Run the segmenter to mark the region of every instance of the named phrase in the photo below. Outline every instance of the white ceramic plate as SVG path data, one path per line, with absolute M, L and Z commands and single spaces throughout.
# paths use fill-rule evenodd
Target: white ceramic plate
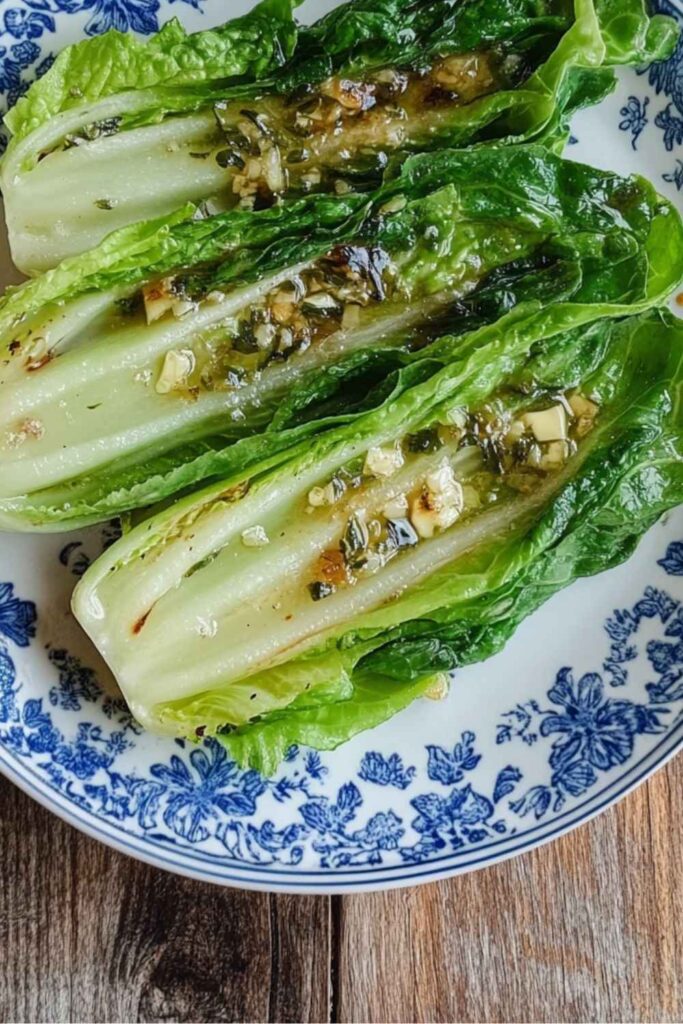
M 111 535 L 111 528 L 55 538 L 0 536 L 0 768 L 16 783 L 74 825 L 121 850 L 165 868 L 215 882 L 266 890 L 344 892 L 410 884 L 469 871 L 544 843 L 608 807 L 670 758 L 683 742 L 683 510 L 651 529 L 630 561 L 608 574 L 578 583 L 556 596 L 522 626 L 502 654 L 458 673 L 446 704 L 421 701 L 388 723 L 329 754 L 293 750 L 273 780 L 236 769 L 216 743 L 198 747 L 141 733 L 120 701 L 103 693 L 107 672 L 69 614 L 68 598 L 76 578 Z M 683 44 L 658 72 L 623 72 L 618 91 L 603 104 L 578 118 L 568 155 L 617 171 L 645 173 L 670 199 L 683 199 Z M 22 84 L 64 44 L 111 26 L 148 33 L 173 14 L 193 29 L 221 21 L 226 8 L 219 0 L 0 0 L 0 101 L 13 101 Z M 308 1 L 302 12 L 311 18 L 334 4 Z M 683 17 L 683 6 L 659 0 L 659 8 Z M 230 3 L 230 15 L 246 10 L 248 0 Z M 4 280 L 11 276 L 8 258 L 0 255 Z

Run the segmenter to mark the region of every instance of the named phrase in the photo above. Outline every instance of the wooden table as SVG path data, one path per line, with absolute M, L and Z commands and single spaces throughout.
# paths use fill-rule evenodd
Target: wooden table
M 390 893 L 330 898 L 252 894 L 185 880 L 135 862 L 100 845 L 60 822 L 5 781 L 0 779 L 0 1021 L 202 1021 L 558 1021 L 681 1021 L 683 1015 L 683 756 L 615 808 L 560 841 L 502 865 L 447 882 Z

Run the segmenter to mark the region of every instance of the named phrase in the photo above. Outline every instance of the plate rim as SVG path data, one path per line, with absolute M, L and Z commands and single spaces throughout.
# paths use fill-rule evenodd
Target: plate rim
M 625 770 L 596 793 L 588 793 L 583 801 L 546 822 L 537 821 L 528 828 L 490 841 L 482 846 L 452 851 L 419 863 L 378 864 L 323 870 L 303 870 L 299 867 L 276 862 L 272 864 L 241 861 L 230 856 L 156 841 L 145 832 L 132 832 L 69 799 L 19 755 L 0 744 L 0 774 L 38 803 L 66 823 L 108 847 L 159 869 L 216 885 L 251 891 L 329 895 L 384 891 L 442 880 L 495 865 L 543 846 L 587 823 L 625 798 L 667 764 L 683 749 L 683 715 L 682 711 L 664 735 Z M 662 9 L 674 8 L 672 12 L 683 18 L 682 0 L 653 0 L 653 6 Z M 72 13 L 61 6 L 61 0 L 55 0 L 60 18 L 60 28 L 70 22 L 70 16 L 87 10 L 85 5 Z M 640 131 L 626 119 L 618 127 L 632 136 L 631 142 L 634 152 Z M 194 10 L 182 9 L 182 21 L 194 20 Z M 164 14 L 172 15 L 166 4 L 174 0 L 167 0 L 160 7 Z M 61 30 L 55 28 L 50 35 L 59 39 Z
M 187 864 L 185 860 L 190 851 L 183 851 L 179 859 L 163 856 L 165 850 L 156 848 L 149 852 L 144 849 L 142 836 L 127 842 L 115 828 L 89 814 L 81 815 L 74 806 L 46 783 L 29 771 L 22 772 L 21 762 L 0 746 L 0 773 L 32 799 L 72 827 L 122 854 L 164 871 L 223 887 L 254 891 L 301 895 L 338 895 L 385 891 L 430 883 L 485 869 L 547 845 L 613 808 L 673 759 L 683 748 L 683 716 L 657 745 L 643 754 L 626 775 L 627 781 L 619 788 L 625 777 L 621 776 L 585 802 L 567 813 L 572 819 L 556 827 L 557 818 L 550 822 L 546 833 L 498 853 L 476 858 L 484 849 L 467 851 L 477 859 L 457 863 L 458 854 L 454 853 L 416 865 L 400 865 L 365 870 L 368 878 L 344 881 L 345 872 L 316 872 L 273 870 L 271 865 L 251 865 L 238 862 L 231 863 L 228 871 L 213 872 Z M 313 882 L 310 876 L 323 875 L 325 882 Z M 243 876 L 234 877 L 228 872 L 242 869 Z M 659 746 L 663 746 L 663 752 L 650 763 Z M 271 879 L 273 875 L 289 876 L 287 880 Z M 631 777 L 644 761 L 646 765 L 642 771 Z M 252 871 L 266 880 L 250 876 Z M 392 872 L 404 871 L 398 878 Z M 533 829 L 528 829 L 521 837 L 527 836 Z M 198 861 L 197 856 L 186 859 Z

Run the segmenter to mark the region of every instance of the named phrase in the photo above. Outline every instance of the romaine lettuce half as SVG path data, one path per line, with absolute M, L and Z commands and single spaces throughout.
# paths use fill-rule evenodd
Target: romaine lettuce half
M 642 63 L 667 55 L 676 40 L 673 21 L 659 16 L 649 19 L 640 0 L 352 0 L 301 33 L 293 58 L 283 65 L 296 40 L 290 0 L 264 0 L 253 12 L 220 28 L 186 36 L 175 20 L 146 43 L 114 31 L 68 48 L 5 118 L 13 137 L 2 165 L 1 179 L 14 262 L 30 274 L 94 246 L 109 232 L 139 220 L 166 215 L 187 201 L 210 200 L 211 209 L 270 205 L 285 195 L 364 188 L 377 183 L 390 154 L 493 139 L 543 139 L 561 145 L 567 119 L 575 108 L 599 100 L 613 85 L 612 63 Z
M 240 473 L 180 501 L 132 530 L 99 558 L 80 581 L 72 601 L 75 614 L 113 670 L 135 716 L 153 731 L 188 737 L 219 733 L 236 760 L 270 773 L 292 742 L 327 749 L 380 722 L 434 685 L 433 674 L 483 658 L 500 648 L 520 621 L 559 588 L 624 560 L 657 516 L 683 499 L 682 413 L 683 324 L 661 310 L 623 320 L 602 320 L 566 331 L 560 314 L 518 309 L 463 339 L 442 339 L 451 360 L 428 380 L 398 392 L 378 409 L 294 448 L 285 464 Z
M 548 305 L 548 319 L 569 324 L 631 313 L 664 300 L 683 273 L 683 227 L 677 213 L 643 179 L 621 177 L 562 160 L 539 147 L 483 148 L 415 156 L 375 196 L 311 197 L 259 212 L 235 211 L 205 219 L 172 220 L 133 226 L 107 238 L 96 251 L 72 259 L 9 293 L 0 303 L 0 526 L 17 529 L 63 529 L 154 503 L 194 484 L 268 458 L 278 460 L 300 438 L 383 400 L 394 385 L 393 372 L 403 366 L 414 382 L 444 358 L 432 341 L 440 335 L 468 332 L 524 302 Z

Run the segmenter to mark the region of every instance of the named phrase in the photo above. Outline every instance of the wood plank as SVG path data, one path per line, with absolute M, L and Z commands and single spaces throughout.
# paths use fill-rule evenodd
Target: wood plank
M 223 889 L 167 874 L 120 855 L 70 828 L 4 781 L 0 782 L 0 1021 L 98 1022 L 119 1021 L 327 1021 L 329 1010 L 329 901 L 322 897 L 280 897 Z
M 345 898 L 340 908 L 337 1019 L 347 1022 L 442 1021 L 557 1021 L 680 1021 L 683 1017 L 683 887 L 680 883 L 680 866 L 683 859 L 683 758 L 679 758 L 615 808 L 557 842 L 507 863 L 453 880 L 416 889 Z
M 272 895 L 271 900 L 271 935 L 274 967 L 270 978 L 270 1014 L 268 1020 L 282 1023 L 314 1022 L 321 1024 L 330 1020 L 332 994 L 331 990 L 332 928 L 329 897 L 313 897 L 297 895 Z
M 612 811 L 555 844 L 487 871 L 419 889 L 336 900 L 335 1019 L 342 1021 L 674 1021 L 683 1018 L 683 942 L 679 925 L 683 915 L 683 889 L 677 882 L 683 844 L 683 762 L 682 758 Z M 324 1021 L 329 1019 L 330 903 L 323 898 L 271 897 L 220 889 L 174 877 L 131 861 L 76 833 L 2 781 L 0 793 L 0 1015 L 2 1021 L 222 1021 L 237 1020 Z

